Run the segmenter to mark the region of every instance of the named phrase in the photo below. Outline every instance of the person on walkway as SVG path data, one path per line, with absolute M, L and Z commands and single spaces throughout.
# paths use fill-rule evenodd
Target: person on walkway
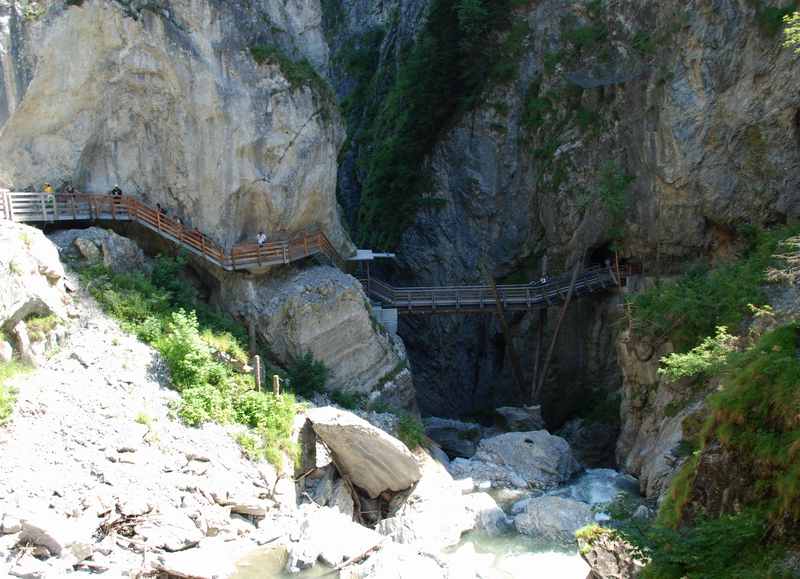
M 266 234 L 263 232 L 259 232 L 256 238 L 257 243 L 259 247 L 263 247 L 265 244 L 267 240 Z
M 119 186 L 116 183 L 114 187 L 110 192 L 110 195 L 116 197 L 121 197 L 123 193 Z
M 71 182 L 72 181 L 65 181 L 62 186 L 63 193 L 74 196 L 76 193 L 76 191 L 74 187 Z
M 44 182 L 43 192 L 46 194 L 52 195 L 54 193 L 54 189 L 53 188 L 49 182 Z
M 165 217 L 167 214 L 166 209 L 163 207 L 162 207 L 160 203 L 156 203 L 156 208 L 158 212 L 160 215 Z

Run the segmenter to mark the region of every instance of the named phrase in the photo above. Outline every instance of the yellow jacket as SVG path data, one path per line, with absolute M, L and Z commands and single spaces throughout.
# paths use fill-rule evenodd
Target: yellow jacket
M 43 190 L 45 194 L 46 193 L 49 194 L 53 194 L 54 191 L 51 185 L 46 185 Z

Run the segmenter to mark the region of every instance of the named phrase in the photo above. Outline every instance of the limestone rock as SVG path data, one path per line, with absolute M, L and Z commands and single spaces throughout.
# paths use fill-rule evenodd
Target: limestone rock
M 135 527 L 136 534 L 142 537 L 150 548 L 159 548 L 170 552 L 179 551 L 192 547 L 198 544 L 204 535 L 189 517 L 187 513 L 172 509 L 167 509 L 149 518 Z
M 0 327 L 10 332 L 17 323 L 32 315 L 55 315 L 61 318 L 66 318 L 64 280 L 64 271 L 59 259 L 55 246 L 37 229 L 23 224 L 0 220 Z
M 418 549 L 411 546 L 392 543 L 388 543 L 363 563 L 359 565 L 346 568 L 340 574 L 340 579 L 406 579 L 439 578 L 447 576 L 440 562 L 433 557 L 425 554 Z
M 507 517 L 503 511 L 489 494 L 485 493 L 475 493 L 464 496 L 467 511 L 475 519 L 474 529 L 486 532 L 491 535 L 498 535 L 504 532 L 508 527 Z
M 277 0 L 242 5 L 228 2 L 188 3 L 164 0 L 162 10 L 145 10 L 142 2 L 85 2 L 79 7 L 53 7 L 35 23 L 14 9 L 3 14 L 14 22 L 0 31 L 0 42 L 18 70 L 2 82 L 2 94 L 16 95 L 0 109 L 0 181 L 17 189 L 71 179 L 80 191 L 106 192 L 117 183 L 126 194 L 141 196 L 153 206 L 158 203 L 224 245 L 255 237 L 259 231 L 292 233 L 320 226 L 345 254 L 352 248 L 339 222 L 335 193 L 337 152 L 344 138 L 343 124 L 324 82 L 311 74 L 289 80 L 277 62 L 258 64 L 247 48 L 267 41 L 261 36 L 265 27 L 282 32 L 269 40 L 292 61 L 306 56 L 324 72 L 327 61 L 319 4 Z M 115 95 L 113 105 L 106 100 L 110 90 Z
M 355 511 L 353 499 L 349 489 L 343 479 L 339 479 L 334 485 L 332 495 L 327 505 L 332 509 L 337 510 L 344 515 L 352 520 Z
M 360 283 L 354 278 L 335 268 L 324 266 L 318 266 L 300 271 L 290 271 L 282 275 L 266 278 L 238 277 L 225 277 L 220 290 L 220 299 L 231 312 L 240 312 L 255 323 L 259 335 L 271 345 L 271 350 L 278 359 L 288 363 L 309 352 L 330 369 L 327 389 L 366 394 L 378 389 L 385 378 L 390 377 L 407 362 L 400 338 L 391 336 L 379 325 L 373 322 L 366 297 Z M 410 380 L 402 384 L 411 393 L 406 397 L 413 400 L 413 387 Z M 398 393 L 393 391 L 391 396 L 398 397 Z
M 100 249 L 91 239 L 80 237 L 75 239 L 73 243 L 79 252 L 82 258 L 91 263 L 96 263 L 100 262 L 102 257 Z
M 476 481 L 486 481 L 502 486 L 531 487 L 542 490 L 553 488 L 563 483 L 580 470 L 580 466 L 573 457 L 566 440 L 542 431 L 508 433 L 481 440 L 477 452 L 471 460 L 456 459 L 451 463 L 450 470 L 457 479 L 470 477 Z
M 290 544 L 287 570 L 294 572 L 310 567 L 319 559 L 327 564 L 334 566 L 351 557 L 358 555 L 379 544 L 384 539 L 377 533 L 353 522 L 349 518 L 334 510 L 305 504 L 301 513 L 304 517 L 296 542 Z
M 11 345 L 4 340 L 0 339 L 0 363 L 6 363 L 10 362 L 13 358 L 13 349 Z
M 330 407 L 311 409 L 307 415 L 316 433 L 333 452 L 342 476 L 346 477 L 355 485 L 363 489 L 371 497 L 376 497 L 386 490 L 399 491 L 407 489 L 420 479 L 421 472 L 414 456 L 403 443 L 351 413 Z
M 554 496 L 543 496 L 534 498 L 528 501 L 524 511 L 515 517 L 514 522 L 517 531 L 523 534 L 542 537 L 568 544 L 575 542 L 574 532 L 594 521 L 591 509 L 587 504 L 577 501 Z
M 495 410 L 495 414 L 499 425 L 502 429 L 512 432 L 526 431 L 534 431 L 544 429 L 545 425 L 542 415 L 540 405 L 534 406 L 512 407 L 500 407 Z
M 647 562 L 638 555 L 633 547 L 612 530 L 599 527 L 578 535 L 578 545 L 581 556 L 591 567 L 591 574 L 589 579 L 635 579 L 640 576 Z
M 95 529 L 88 520 L 80 521 L 68 520 L 50 511 L 28 514 L 20 517 L 21 530 L 19 536 L 19 542 L 27 542 L 44 547 L 53 555 L 79 562 L 91 556 L 93 541 L 92 534 Z
M 205 540 L 194 548 L 179 552 L 165 553 L 157 555 L 154 568 L 171 576 L 190 579 L 222 579 L 232 576 L 236 570 L 236 560 L 250 548 L 249 543 L 214 540 Z
M 471 458 L 477 450 L 477 443 L 481 436 L 481 429 L 479 425 L 455 420 L 436 417 L 426 417 L 423 421 L 425 428 L 426 435 L 436 442 L 451 457 Z
M 400 543 L 416 545 L 429 551 L 433 551 L 454 545 L 460 540 L 462 534 L 476 526 L 475 512 L 468 509 L 466 499 L 445 468 L 422 450 L 417 450 L 417 456 L 422 468 L 422 475 L 417 485 L 410 491 L 397 496 L 392 502 L 396 507 L 389 517 L 378 523 L 377 530 L 381 533 Z

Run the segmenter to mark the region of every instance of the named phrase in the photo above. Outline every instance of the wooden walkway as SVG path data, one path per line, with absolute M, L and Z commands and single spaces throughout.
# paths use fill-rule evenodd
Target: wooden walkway
M 189 252 L 227 271 L 244 271 L 259 272 L 275 265 L 286 264 L 313 256 L 321 256 L 338 267 L 343 267 L 344 261 L 321 230 L 308 231 L 283 239 L 269 241 L 261 246 L 254 243 L 238 244 L 227 250 L 198 230 L 185 227 L 175 220 L 129 196 L 112 197 L 107 195 L 75 194 L 62 194 L 48 195 L 43 193 L 15 192 L 0 192 L 0 218 L 22 222 L 51 223 L 67 221 L 104 221 L 135 222 L 153 231 Z
M 360 279 L 369 297 L 386 308 L 396 308 L 399 314 L 410 314 L 497 313 L 496 293 L 490 285 L 429 287 L 393 287 L 374 278 Z M 529 284 L 497 285 L 496 289 L 505 310 L 534 310 L 559 305 L 567 298 L 571 282 L 571 274 L 550 279 L 545 283 L 533 282 Z M 577 298 L 621 285 L 626 277 L 625 270 L 618 271 L 611 267 L 597 266 L 586 269 L 577 277 L 572 298 Z
M 208 262 L 227 271 L 247 271 L 258 273 L 276 265 L 287 264 L 317 255 L 344 271 L 346 263 L 321 230 L 305 232 L 259 246 L 254 243 L 238 244 L 227 250 L 196 229 L 190 229 L 132 197 L 83 194 L 54 194 L 0 191 L 0 218 L 23 222 L 46 223 L 77 221 L 135 222 Z M 399 314 L 440 314 L 496 313 L 498 295 L 505 310 L 537 310 L 560 304 L 567 300 L 572 275 L 565 275 L 540 283 L 497 286 L 497 294 L 490 285 L 427 287 L 393 287 L 372 277 L 361 279 L 368 297 L 381 307 L 397 309 Z M 573 292 L 575 298 L 606 290 L 623 284 L 629 272 L 624 269 L 599 266 L 584 270 L 577 278 Z

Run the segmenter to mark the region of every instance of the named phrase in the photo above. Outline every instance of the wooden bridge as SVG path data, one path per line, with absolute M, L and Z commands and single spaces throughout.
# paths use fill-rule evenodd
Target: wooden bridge
M 186 227 L 179 222 L 131 197 L 87 194 L 55 194 L 20 192 L 0 192 L 0 218 L 21 222 L 50 223 L 69 221 L 90 221 L 135 222 L 179 246 L 188 252 L 227 271 L 242 271 L 259 272 L 275 265 L 286 264 L 313 256 L 320 256 L 338 267 L 344 267 L 344 261 L 321 230 L 306 231 L 296 235 L 271 241 L 259 246 L 255 243 L 244 243 L 235 245 L 227 250 L 198 230 Z
M 369 297 L 383 307 L 397 309 L 399 314 L 411 314 L 496 313 L 498 297 L 505 310 L 537 310 L 561 304 L 567 299 L 572 281 L 570 274 L 549 279 L 546 283 L 534 282 L 529 284 L 456 286 L 422 287 L 394 287 L 374 278 L 360 279 Z M 585 270 L 576 277 L 571 298 L 576 298 L 622 285 L 627 274 L 624 268 L 617 269 L 610 266 L 595 266 Z
M 317 256 L 344 270 L 347 264 L 321 230 L 309 231 L 259 245 L 255 243 L 237 244 L 227 250 L 198 230 L 186 227 L 158 210 L 147 206 L 134 197 L 85 194 L 55 194 L 0 191 L 0 218 L 21 222 L 48 223 L 79 221 L 135 222 L 177 245 L 186 251 L 226 271 L 262 272 L 274 265 L 287 264 L 310 257 Z M 394 287 L 372 277 L 360 279 L 367 294 L 373 302 L 385 308 L 396 309 L 399 314 L 442 314 L 495 313 L 499 305 L 506 310 L 537 310 L 564 303 L 571 297 L 576 298 L 622 285 L 629 271 L 621 267 L 597 266 L 585 270 L 573 279 L 570 275 L 555 277 L 543 283 L 490 286 Z

